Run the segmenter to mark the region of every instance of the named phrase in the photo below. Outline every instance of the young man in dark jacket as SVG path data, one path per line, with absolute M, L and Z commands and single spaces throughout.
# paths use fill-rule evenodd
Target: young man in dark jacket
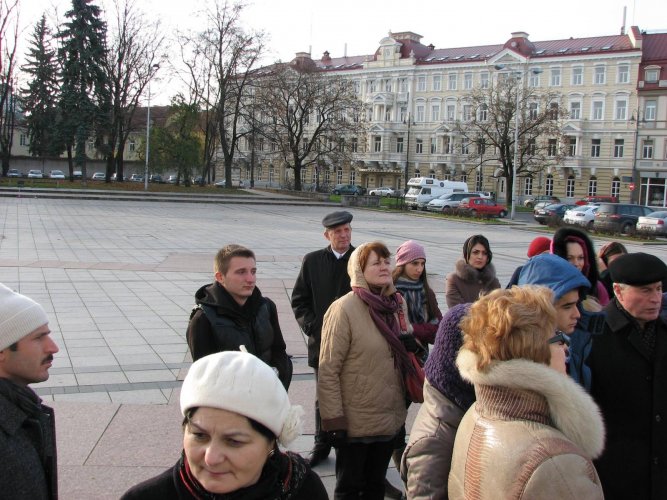
M 329 242 L 328 247 L 306 254 L 303 260 L 301 269 L 293 288 L 292 299 L 292 306 L 296 319 L 304 333 L 308 338 L 308 363 L 314 370 L 317 378 L 322 325 L 325 313 L 333 302 L 350 291 L 350 278 L 347 272 L 348 259 L 354 248 L 351 244 L 352 227 L 351 229 L 352 214 L 346 211 L 339 211 L 328 214 L 323 218 L 324 236 Z M 331 447 L 327 442 L 326 433 L 322 431 L 318 404 L 316 400 L 315 405 L 316 431 L 315 436 L 315 445 L 310 456 L 310 463 L 313 467 L 328 457 Z
M 43 308 L 31 299 L 15 292 L 0 283 L 0 455 L 2 462 L 0 469 L 0 497 L 21 500 L 57 499 L 57 479 L 55 425 L 53 410 L 41 404 L 40 398 L 27 385 L 31 383 L 43 382 L 48 379 L 53 356 L 59 349 L 50 336 L 47 317 Z
M 277 308 L 274 302 L 263 296 L 256 286 L 256 260 L 253 251 L 238 245 L 227 245 L 218 252 L 214 260 L 215 281 L 200 288 L 195 294 L 196 306 L 191 316 L 186 335 L 191 354 L 195 361 L 207 355 L 223 351 L 240 350 L 241 346 L 273 368 L 287 390 L 291 381 L 292 368 L 278 320 Z

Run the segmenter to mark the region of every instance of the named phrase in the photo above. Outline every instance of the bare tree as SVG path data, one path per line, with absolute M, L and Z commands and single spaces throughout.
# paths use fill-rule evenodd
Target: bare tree
M 9 162 L 12 148 L 15 119 L 16 97 L 15 92 L 17 92 L 15 77 L 15 70 L 18 30 L 18 0 L 0 0 L 0 155 L 2 159 L 2 175 L 6 177 L 9 166 Z
M 255 99 L 257 108 L 265 111 L 260 131 L 267 139 L 276 145 L 276 152 L 294 173 L 294 188 L 301 191 L 301 170 L 313 164 L 317 168 L 351 161 L 353 152 L 352 141 L 364 133 L 362 103 L 357 97 L 349 80 L 320 71 L 309 58 L 306 64 L 277 64 L 271 70 L 255 76 L 257 88 Z
M 460 152 L 467 157 L 471 169 L 488 164 L 495 166 L 500 169 L 498 177 L 505 177 L 507 185 L 507 203 L 512 203 L 514 174 L 520 177 L 531 177 L 550 166 L 562 162 L 566 146 L 562 136 L 563 119 L 566 113 L 561 109 L 561 94 L 524 86 L 523 80 L 504 75 L 500 77 L 487 88 L 477 88 L 462 99 L 463 119 L 457 122 L 455 129 L 461 136 Z M 517 164 L 514 170 L 515 147 L 517 149 Z
M 115 17 L 108 22 L 109 49 L 105 68 L 110 86 L 111 108 L 104 152 L 107 159 L 107 180 L 114 171 L 121 179 L 124 175 L 124 151 L 129 135 L 132 131 L 132 125 L 139 102 L 149 82 L 159 70 L 160 55 L 165 49 L 165 38 L 159 21 L 150 22 L 146 15 L 137 8 L 135 0 L 115 0 Z

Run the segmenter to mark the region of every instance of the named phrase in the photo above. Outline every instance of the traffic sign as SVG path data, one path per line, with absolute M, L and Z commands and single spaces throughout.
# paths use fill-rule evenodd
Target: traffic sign
M 630 191 L 634 191 L 635 187 L 635 183 L 630 183 L 628 186 L 628 187 Z

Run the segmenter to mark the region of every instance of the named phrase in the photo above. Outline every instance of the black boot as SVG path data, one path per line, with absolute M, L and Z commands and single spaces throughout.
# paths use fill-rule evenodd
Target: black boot
M 331 446 L 325 443 L 321 442 L 316 442 L 309 456 L 309 462 L 311 467 L 314 467 L 323 461 L 328 458 L 331 450 Z

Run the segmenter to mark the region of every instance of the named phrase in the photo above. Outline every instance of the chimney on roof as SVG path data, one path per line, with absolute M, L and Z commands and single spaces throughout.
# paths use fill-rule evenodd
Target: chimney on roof
M 511 35 L 512 38 L 528 38 L 529 36 L 529 34 L 528 33 L 519 31 L 520 32 L 512 32 Z
M 431 51 L 433 51 L 435 47 L 433 44 L 429 44 L 428 47 Z
M 621 29 L 621 35 L 625 35 L 626 18 L 627 12 L 627 6 L 624 6 L 623 9 L 623 19 Z
M 321 59 L 321 62 L 325 64 L 329 64 L 331 61 L 330 54 L 328 51 L 324 51 L 323 55 Z
M 347 43 L 345 43 L 344 46 L 344 57 L 347 58 Z

